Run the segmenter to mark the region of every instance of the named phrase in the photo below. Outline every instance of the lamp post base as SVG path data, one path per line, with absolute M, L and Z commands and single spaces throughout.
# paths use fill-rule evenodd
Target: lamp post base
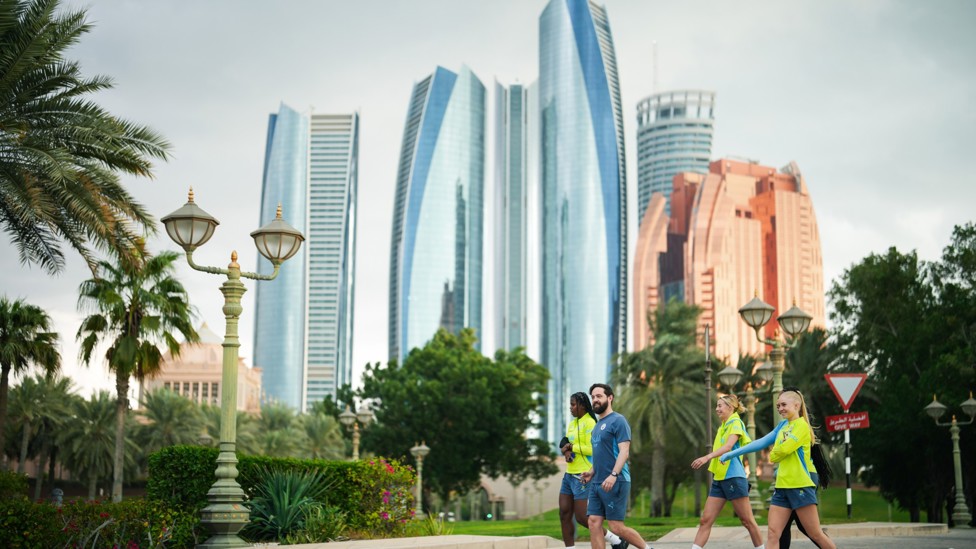
M 249 510 L 240 503 L 213 503 L 201 511 L 201 521 L 213 535 L 202 544 L 197 545 L 198 548 L 237 548 L 251 546 L 236 534 L 249 522 Z

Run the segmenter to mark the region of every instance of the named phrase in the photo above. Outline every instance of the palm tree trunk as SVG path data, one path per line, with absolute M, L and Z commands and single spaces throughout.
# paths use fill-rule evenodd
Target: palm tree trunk
M 93 473 L 89 475 L 88 492 L 88 501 L 93 501 L 96 497 L 97 484 L 98 476 Z
M 11 364 L 4 364 L 0 365 L 0 445 L 5 441 L 5 433 L 7 418 L 9 374 L 11 369 Z M 2 470 L 8 470 L 8 461 L 5 452 L 0 452 L 2 455 Z
M 118 371 L 116 383 L 117 387 L 116 420 L 116 432 L 114 454 L 112 496 L 112 502 L 122 502 L 123 471 L 124 467 L 125 419 L 128 406 L 128 390 L 129 380 L 126 372 Z
M 47 455 L 42 449 L 39 453 L 37 464 L 37 470 L 34 494 L 34 501 L 37 501 L 41 499 L 42 487 L 44 478 L 45 460 Z
M 652 446 L 652 481 L 651 485 L 652 503 L 652 517 L 660 517 L 664 516 L 664 482 L 666 461 L 665 454 L 665 445 L 662 438 L 656 437 Z
M 24 474 L 27 457 L 30 434 L 30 421 L 24 423 L 18 467 L 18 474 Z

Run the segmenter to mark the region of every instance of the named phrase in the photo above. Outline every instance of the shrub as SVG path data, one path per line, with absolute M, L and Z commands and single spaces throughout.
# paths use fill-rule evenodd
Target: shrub
M 412 487 L 415 481 L 413 468 L 383 458 L 354 462 L 238 455 L 239 482 L 248 499 L 257 496 L 256 487 L 264 470 L 294 471 L 317 470 L 331 487 L 323 503 L 344 513 L 350 529 L 372 537 L 397 534 L 412 515 L 413 502 Z M 149 481 L 147 485 L 147 498 L 162 502 L 169 507 L 198 511 L 207 505 L 206 493 L 215 480 L 216 449 L 196 446 L 173 446 L 161 450 L 149 456 Z
M 341 541 L 346 539 L 345 534 L 348 527 L 346 520 L 346 513 L 335 507 L 319 506 L 310 506 L 305 510 L 304 519 L 304 525 L 302 529 L 289 535 L 284 539 L 288 545 L 297 544 L 324 543 L 335 541 Z
M 245 504 L 251 510 L 250 522 L 241 533 L 250 540 L 284 540 L 287 536 L 304 528 L 306 512 L 311 508 L 320 507 L 328 486 L 321 471 L 307 470 L 299 472 L 265 469 L 262 473 L 262 479 L 255 487 L 255 496 Z
M 19 474 L 12 471 L 0 470 L 0 499 L 28 497 L 28 477 L 23 474 Z

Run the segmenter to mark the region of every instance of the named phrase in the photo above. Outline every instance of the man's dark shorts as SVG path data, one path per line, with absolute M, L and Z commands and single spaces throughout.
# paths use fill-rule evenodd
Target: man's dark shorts
M 601 484 L 594 483 L 590 488 L 587 509 L 587 515 L 604 516 L 607 520 L 622 521 L 626 518 L 630 487 L 630 482 L 618 479 L 609 492 L 604 491 Z

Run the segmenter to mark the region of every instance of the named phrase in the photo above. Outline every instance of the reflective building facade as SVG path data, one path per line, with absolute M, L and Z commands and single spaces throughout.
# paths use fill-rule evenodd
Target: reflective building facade
M 614 47 L 605 9 L 587 0 L 551 0 L 540 17 L 540 49 L 539 86 L 542 234 L 540 247 L 542 256 L 541 299 L 542 310 L 541 361 L 552 373 L 544 434 L 551 442 L 559 439 L 566 425 L 569 394 L 586 389 L 594 382 L 607 382 L 612 356 L 624 350 L 626 338 L 626 187 L 623 120 Z
M 277 205 L 281 201 L 286 220 L 307 237 L 301 252 L 286 263 L 275 281 L 257 285 L 254 361 L 265 371 L 264 391 L 267 397 L 301 411 L 328 395 L 334 395 L 338 386 L 351 382 L 355 267 L 359 115 L 355 114 L 330 115 L 300 113 L 282 104 L 279 113 L 270 116 L 264 171 L 261 213 L 262 224 L 273 218 Z M 258 257 L 258 272 L 268 274 L 274 269 L 266 259 Z
M 510 349 L 527 346 L 528 296 L 528 284 L 530 272 L 527 254 L 529 225 L 528 206 L 528 128 L 529 120 L 528 89 L 518 83 L 507 87 L 495 82 L 495 253 L 495 327 L 496 347 Z
M 692 90 L 677 90 L 650 95 L 637 104 L 638 177 L 638 216 L 643 216 L 652 194 L 657 192 L 665 194 L 665 211 L 670 212 L 670 192 L 674 175 L 684 172 L 708 173 L 713 136 L 715 93 L 710 91 Z
M 434 73 L 414 85 L 403 135 L 395 198 L 391 241 L 389 307 L 389 357 L 399 360 L 413 348 L 423 346 L 442 327 L 454 333 L 465 327 L 473 327 L 481 335 L 482 311 L 483 206 L 484 184 L 486 90 L 480 80 L 465 66 L 457 74 L 438 66 Z

